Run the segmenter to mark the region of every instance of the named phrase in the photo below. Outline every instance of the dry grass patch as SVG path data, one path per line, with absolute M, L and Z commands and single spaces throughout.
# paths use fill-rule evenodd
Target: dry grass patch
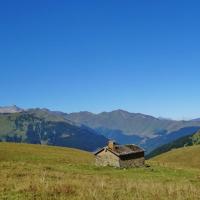
M 121 170 L 107 167 L 103 168 L 98 168 L 93 165 L 93 157 L 89 153 L 78 151 L 74 151 L 75 156 L 74 161 L 69 153 L 73 149 L 53 148 L 45 148 L 31 145 L 29 150 L 29 145 L 13 145 L 12 143 L 10 150 L 6 149 L 9 145 L 8 143 L 4 149 L 4 144 L 0 144 L 0 148 L 5 154 L 5 149 L 10 152 L 8 157 L 0 161 L 0 199 L 12 199 L 29 200 L 35 199 L 47 200 L 51 199 L 90 200 L 135 200 L 165 200 L 172 199 L 183 200 L 185 199 L 190 200 L 200 199 L 200 178 L 199 180 L 200 171 L 196 170 L 179 169 L 160 166 L 152 164 L 150 168 L 142 168 L 125 170 Z M 30 159 L 27 155 L 23 156 L 25 150 L 31 153 Z M 0 157 L 5 157 L 0 150 Z M 62 163 L 57 161 L 62 159 Z M 51 156 L 52 151 L 55 153 Z M 18 151 L 14 150 L 18 147 Z M 40 154 L 41 149 L 43 153 Z M 34 156 L 35 160 L 32 159 Z

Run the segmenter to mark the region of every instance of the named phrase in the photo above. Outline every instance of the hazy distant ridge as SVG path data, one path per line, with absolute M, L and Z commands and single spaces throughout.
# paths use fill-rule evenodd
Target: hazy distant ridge
M 156 118 L 152 116 L 139 113 L 131 113 L 126 111 L 120 110 L 116 110 L 111 112 L 104 112 L 97 114 L 90 113 L 88 112 L 84 112 L 72 113 L 65 116 L 69 120 L 79 123 L 84 124 L 92 128 L 104 128 L 112 130 L 118 130 L 122 131 L 126 135 L 137 135 L 141 137 L 147 137 L 152 138 L 165 132 L 165 134 L 169 133 L 173 131 L 176 131 L 182 128 L 187 127 L 200 126 L 200 121 L 198 120 L 184 121 L 180 121 L 168 119 L 160 118 Z
M 15 106 L 9 107 L 1 107 L 1 115 L 0 123 L 1 127 L 0 132 L 1 135 L 7 133 L 12 136 L 15 132 L 18 136 L 21 131 L 20 128 L 10 128 L 16 126 L 12 124 L 12 117 L 16 114 L 21 115 L 25 114 L 32 117 L 33 116 L 44 121 L 47 124 L 39 129 L 41 129 L 41 134 L 47 130 L 44 127 L 49 123 L 47 127 L 53 124 L 54 128 L 48 129 L 50 134 L 55 130 L 55 124 L 60 135 L 59 142 L 53 142 L 54 145 L 63 145 L 76 147 L 89 150 L 93 150 L 94 148 L 106 143 L 107 139 L 113 139 L 122 144 L 129 143 L 134 143 L 144 147 L 147 153 L 162 145 L 166 144 L 182 137 L 192 134 L 200 129 L 200 123 L 199 119 L 187 121 L 180 121 L 162 118 L 157 118 L 152 116 L 139 113 L 132 113 L 122 110 L 117 110 L 109 112 L 104 112 L 97 114 L 85 111 L 86 112 L 70 113 L 70 114 L 58 111 L 51 111 L 45 108 L 42 109 L 38 108 L 25 110 Z M 80 129 L 76 134 L 77 138 L 69 143 L 67 141 L 72 138 L 73 134 L 70 130 L 71 137 L 67 138 L 66 129 L 62 129 L 63 125 L 62 124 L 72 127 L 76 127 Z M 84 129 L 93 134 L 89 134 L 87 139 L 77 134 L 77 133 L 82 131 Z M 102 141 L 93 146 L 94 142 L 87 143 L 87 140 L 98 138 Z M 26 120 L 27 126 L 23 132 L 24 134 L 27 130 L 28 125 L 32 125 L 32 121 Z M 6 123 L 3 118 L 3 116 L 5 117 L 5 113 L 10 114 L 6 119 Z M 6 126 L 7 122 L 11 124 Z M 49 139 L 44 141 L 48 143 Z M 63 144 L 62 140 L 65 141 Z
M 24 111 L 23 109 L 16 106 L 17 105 L 13 105 L 11 106 L 7 106 L 1 107 L 0 105 L 0 113 L 16 113 Z

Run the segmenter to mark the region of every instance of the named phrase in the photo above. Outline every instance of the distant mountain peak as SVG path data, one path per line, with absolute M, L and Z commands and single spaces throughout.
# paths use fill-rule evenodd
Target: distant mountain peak
M 123 113 L 127 114 L 131 114 L 129 112 L 121 109 L 119 109 L 111 111 L 111 113 L 122 113 L 125 114 Z
M 177 121 L 170 118 L 159 116 L 158 119 L 160 120 L 164 120 L 175 121 Z
M 0 107 L 0 113 L 16 113 L 24 111 L 25 110 L 15 105 L 10 105 L 12 106 L 4 106 Z

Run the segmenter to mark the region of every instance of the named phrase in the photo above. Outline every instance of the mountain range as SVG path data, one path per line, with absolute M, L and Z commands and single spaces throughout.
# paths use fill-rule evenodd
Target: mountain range
M 21 142 L 35 144 L 41 144 L 57 146 L 71 147 L 85 150 L 90 151 L 94 151 L 99 148 L 105 146 L 108 140 L 103 136 L 98 134 L 93 130 L 83 125 L 78 126 L 68 120 L 62 119 L 63 118 L 53 114 L 45 115 L 46 111 L 35 109 L 37 110 L 30 110 L 19 112 L 4 113 L 0 113 L 0 141 L 13 142 Z
M 116 110 L 111 112 L 104 112 L 97 114 L 87 112 L 83 112 L 67 114 L 65 117 L 70 120 L 75 122 L 80 123 L 95 129 L 98 128 L 104 128 L 112 130 L 119 130 L 123 132 L 123 134 L 130 136 L 131 135 L 136 135 L 142 137 L 154 138 L 154 137 L 164 133 L 168 134 L 168 133 L 180 130 L 182 128 L 192 126 L 200 126 L 199 120 L 181 121 L 174 120 L 162 118 L 155 118 L 155 117 L 139 113 L 131 113 L 126 111 L 120 110 Z
M 181 121 L 162 118 L 157 118 L 152 116 L 139 113 L 132 113 L 122 110 L 117 110 L 109 112 L 104 112 L 97 114 L 92 113 L 87 111 L 74 113 L 66 113 L 58 111 L 51 111 L 47 109 L 42 109 L 38 108 L 34 109 L 29 109 L 25 110 L 17 107 L 17 106 L 11 107 L 0 107 L 0 114 L 1 112 L 0 120 L 3 116 L 7 115 L 11 117 L 16 114 L 21 115 L 27 114 L 25 115 L 33 116 L 50 124 L 54 122 L 54 129 L 56 124 L 58 130 L 63 130 L 59 133 L 66 132 L 59 126 L 62 124 L 77 128 L 77 133 L 83 129 L 88 132 L 95 138 L 100 137 L 96 141 L 96 146 L 93 146 L 93 148 L 82 148 L 89 138 L 82 138 L 83 142 L 79 142 L 78 147 L 87 150 L 93 150 L 101 146 L 106 143 L 107 139 L 113 139 L 122 144 L 127 143 L 134 143 L 139 145 L 146 149 L 147 154 L 148 153 L 160 146 L 166 144 L 175 140 L 181 137 L 193 134 L 200 129 L 200 122 L 198 119 L 186 121 Z M 60 145 L 62 139 L 60 139 L 59 144 L 55 143 L 54 145 Z M 70 145 L 66 141 L 65 137 L 65 144 L 61 145 Z M 46 130 L 46 127 L 40 131 L 42 132 Z M 104 142 L 98 143 L 99 139 Z M 2 135 L 2 130 L 0 130 L 0 135 Z M 29 124 L 29 120 L 25 123 Z M 8 132 L 13 134 L 13 130 L 10 132 Z M 75 141 L 71 142 L 70 146 Z M 7 118 L 8 122 L 9 120 L 8 116 Z M 4 135 L 6 135 L 4 130 Z
M 116 110 L 111 112 L 103 112 L 98 114 L 94 114 L 89 112 L 82 112 L 67 114 L 65 114 L 65 118 L 80 124 L 83 124 L 93 129 L 99 133 L 110 139 L 113 139 L 120 143 L 134 143 L 139 145 L 146 149 L 146 154 L 158 147 L 162 145 L 170 142 L 181 137 L 194 133 L 200 129 L 200 121 L 198 120 L 181 121 L 162 118 L 158 118 L 151 116 L 139 113 L 131 113 L 126 111 L 120 110 Z
M 15 105 L 11 105 L 13 106 L 7 106 L 1 107 L 0 105 L 0 113 L 16 113 L 24 111 L 24 110 L 20 108 Z

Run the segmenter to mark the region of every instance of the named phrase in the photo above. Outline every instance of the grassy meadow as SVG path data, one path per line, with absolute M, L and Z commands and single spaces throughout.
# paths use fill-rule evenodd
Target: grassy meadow
M 179 168 L 192 169 L 190 170 L 197 168 L 195 169 L 200 169 L 200 145 L 195 145 L 193 146 L 187 147 L 175 149 L 163 154 L 161 154 L 152 159 L 154 161 L 161 165 L 165 165 L 174 167 Z
M 101 168 L 94 165 L 94 158 L 92 154 L 83 151 L 66 148 L 24 144 L 0 143 L 0 199 L 18 199 L 22 200 L 29 199 L 59 199 L 82 200 L 144 200 L 148 199 L 153 200 L 166 200 L 170 199 L 177 200 L 192 199 L 190 200 L 200 199 L 200 168 L 198 165 L 190 164 L 191 156 L 186 165 L 182 168 L 181 166 L 185 161 L 177 165 L 173 162 L 168 162 L 167 158 L 158 157 L 147 162 L 152 166 L 147 168 L 123 169 L 117 169 L 110 167 Z M 200 151 L 199 147 L 198 156 Z

